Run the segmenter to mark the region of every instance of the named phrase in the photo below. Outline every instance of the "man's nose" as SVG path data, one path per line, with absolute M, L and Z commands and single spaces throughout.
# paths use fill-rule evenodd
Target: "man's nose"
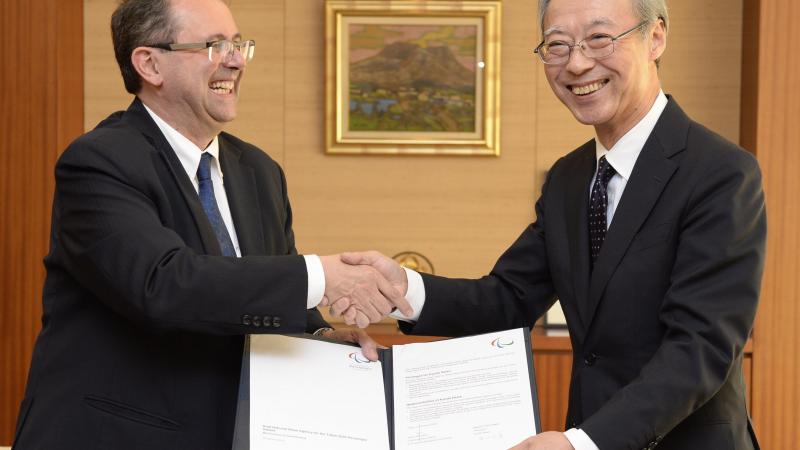
M 240 50 L 234 48 L 231 52 L 222 59 L 222 63 L 225 67 L 233 69 L 238 69 L 240 70 L 246 66 L 246 60 L 243 54 Z
M 572 50 L 565 67 L 568 71 L 574 74 L 581 74 L 592 68 L 595 64 L 595 59 L 587 57 L 582 51 L 580 46 L 575 46 Z

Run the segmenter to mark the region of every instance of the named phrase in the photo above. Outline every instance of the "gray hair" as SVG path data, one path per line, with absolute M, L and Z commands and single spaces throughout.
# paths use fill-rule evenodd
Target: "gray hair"
M 640 21 L 645 21 L 654 22 L 660 19 L 664 22 L 665 31 L 668 26 L 668 13 L 666 4 L 666 0 L 632 0 L 634 10 Z M 539 21 L 540 29 L 544 32 L 544 17 L 551 0 L 540 0 L 539 5 Z M 643 35 L 647 35 L 647 29 L 642 27 L 641 31 Z
M 122 75 L 126 90 L 132 94 L 136 94 L 141 90 L 142 81 L 131 61 L 131 56 L 134 49 L 138 47 L 160 43 L 168 43 L 174 39 L 175 31 L 175 25 L 173 21 L 170 0 L 122 0 L 112 15 L 111 22 L 111 30 L 115 56 Z

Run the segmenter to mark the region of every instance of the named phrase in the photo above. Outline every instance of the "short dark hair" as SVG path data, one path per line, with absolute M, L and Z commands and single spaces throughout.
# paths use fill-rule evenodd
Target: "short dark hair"
M 119 66 L 126 90 L 132 94 L 136 94 L 141 90 L 142 81 L 131 61 L 131 56 L 134 49 L 140 46 L 157 43 L 172 42 L 175 33 L 170 0 L 122 0 L 112 15 L 111 20 L 111 30 L 115 56 Z

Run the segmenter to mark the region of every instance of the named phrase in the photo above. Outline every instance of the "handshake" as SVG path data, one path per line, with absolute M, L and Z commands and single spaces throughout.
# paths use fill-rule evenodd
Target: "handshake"
M 330 307 L 330 312 L 333 317 L 343 316 L 345 323 L 349 325 L 356 325 L 360 328 L 365 328 L 371 323 L 378 322 L 396 309 L 407 317 L 411 317 L 414 312 L 405 297 L 408 286 L 408 280 L 404 269 L 391 259 L 376 251 L 345 253 L 320 257 L 325 275 L 325 293 L 320 305 Z

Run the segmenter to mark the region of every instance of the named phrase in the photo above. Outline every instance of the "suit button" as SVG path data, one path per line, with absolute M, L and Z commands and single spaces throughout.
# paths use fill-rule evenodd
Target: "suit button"
M 253 315 L 255 316 L 252 316 L 252 325 L 255 327 L 261 327 L 262 323 L 261 321 L 261 317 L 257 315 Z
M 274 316 L 272 321 L 272 325 L 274 328 L 278 328 L 281 326 L 280 321 L 280 317 L 276 316 Z
M 270 316 L 263 316 L 263 318 L 262 322 L 264 327 L 271 327 L 272 325 L 272 317 Z
M 242 316 L 242 324 L 246 326 L 250 326 L 252 324 L 250 315 L 245 314 L 245 315 Z
M 584 361 L 584 362 L 586 366 L 593 366 L 595 363 L 597 359 L 597 355 L 595 353 L 591 353 L 587 355 L 586 354 Z

